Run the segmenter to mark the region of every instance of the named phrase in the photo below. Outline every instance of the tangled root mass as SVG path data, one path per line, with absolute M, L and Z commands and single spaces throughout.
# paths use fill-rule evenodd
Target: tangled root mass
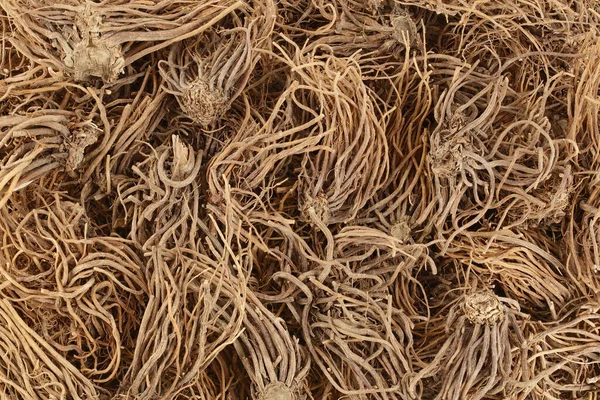
M 101 0 L 0 0 L 0 393 L 0 399 L 199 400 L 415 400 L 598 399 L 600 385 L 600 8 L 589 0 L 506 0 L 473 2 L 457 0 Z

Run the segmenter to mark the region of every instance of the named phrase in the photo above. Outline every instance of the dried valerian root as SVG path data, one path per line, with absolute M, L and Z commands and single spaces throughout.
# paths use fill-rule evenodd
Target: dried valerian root
M 438 208 L 436 222 L 439 237 L 442 233 L 447 219 L 452 221 L 455 235 L 478 222 L 493 204 L 492 194 L 495 193 L 496 179 L 491 168 L 483 158 L 486 151 L 481 139 L 491 127 L 500 110 L 501 103 L 507 92 L 507 81 L 503 79 L 489 80 L 479 76 L 475 84 L 474 67 L 466 71 L 458 67 L 447 90 L 442 94 L 436 104 L 435 115 L 438 125 L 430 136 L 429 166 L 433 174 Z M 465 197 L 469 199 L 476 208 L 472 211 L 465 207 Z M 481 199 L 481 192 L 487 195 Z M 474 97 L 470 97 L 467 93 L 473 93 Z M 479 110 L 478 103 L 484 108 Z M 469 219 L 462 217 L 463 212 Z
M 600 83 L 600 65 L 597 61 L 600 50 L 600 43 L 595 43 L 586 48 L 589 56 L 575 64 L 573 80 L 578 83 L 570 91 L 570 96 L 574 100 L 572 120 L 564 124 L 570 138 L 577 138 L 577 142 L 589 144 L 579 162 L 579 172 L 586 177 L 578 181 L 577 189 L 573 194 L 570 206 L 566 211 L 569 216 L 567 229 L 563 231 L 564 237 L 568 246 L 565 250 L 566 262 L 570 279 L 583 297 L 588 297 L 600 292 L 600 126 L 599 121 L 600 103 L 597 99 L 597 94 Z
M 100 130 L 90 121 L 73 122 L 76 118 L 73 112 L 57 110 L 47 110 L 25 115 L 8 115 L 0 117 L 0 160 L 2 167 L 0 174 L 0 192 L 3 196 L 0 205 L 5 204 L 10 194 L 23 188 L 51 173 L 59 170 L 71 172 L 79 167 L 83 160 L 86 148 L 96 142 Z
M 591 0 L 554 1 L 370 0 L 0 0 L 0 398 L 45 400 L 283 400 L 334 399 L 513 400 L 597 399 L 600 389 L 600 309 L 600 123 L 600 7 Z
M 130 242 L 116 237 L 103 236 L 89 219 L 84 208 L 78 204 L 61 198 L 57 195 L 45 199 L 31 191 L 20 196 L 13 196 L 7 207 L 3 207 L 0 228 L 5 239 L 5 244 L 0 255 L 1 297 L 11 303 L 20 316 L 46 345 L 88 379 L 96 385 L 120 380 L 130 357 L 139 323 L 137 315 L 145 303 L 144 297 L 148 290 L 142 270 L 142 262 L 134 251 Z M 26 200 L 32 197 L 36 200 L 30 204 Z M 76 392 L 66 397 L 76 397 Z
M 0 47 L 2 50 L 0 53 L 0 100 L 4 99 L 2 92 L 6 87 L 6 81 L 18 76 L 29 69 L 29 64 L 26 59 L 8 40 L 11 35 L 12 27 L 8 18 L 4 10 L 0 6 Z M 3 107 L 0 105 L 0 111 L 3 111 Z
M 310 368 L 310 362 L 305 351 L 299 344 L 298 338 L 292 336 L 283 320 L 272 313 L 258 300 L 252 292 L 248 292 L 248 302 L 243 326 L 244 330 L 240 335 L 234 346 L 243 365 L 252 382 L 252 398 L 256 400 L 300 400 L 306 398 L 306 392 L 307 388 L 305 380 Z
M 475 289 L 459 298 L 449 311 L 444 323 L 446 339 L 435 355 L 424 368 L 410 378 L 410 394 L 412 398 L 419 398 L 423 389 L 423 379 L 431 377 L 435 379 L 427 384 L 433 385 L 436 400 L 466 398 L 479 400 L 495 395 L 501 396 L 511 389 L 512 380 L 520 376 L 523 362 L 521 348 L 524 341 L 521 327 L 516 319 L 520 316 L 517 303 L 497 296 L 492 291 Z
M 517 95 L 508 86 L 508 78 L 477 73 L 475 66 L 471 66 L 468 70 L 456 69 L 448 88 L 440 97 L 435 109 L 435 116 L 439 126 L 431 134 L 429 161 L 435 180 L 435 191 L 438 203 L 436 223 L 439 238 L 446 240 L 442 253 L 446 251 L 452 239 L 480 223 L 497 230 L 512 227 L 508 214 L 517 214 L 520 222 L 529 220 L 552 222 L 561 216 L 561 211 L 565 205 L 565 198 L 572 189 L 569 159 L 577 153 L 577 147 L 566 141 L 553 138 L 550 121 L 544 114 L 547 99 L 555 89 L 556 80 L 550 80 L 543 88 L 542 94 L 536 93 Z M 498 218 L 488 219 L 491 211 L 497 214 Z M 554 193 L 546 193 L 551 186 Z
M 218 32 L 212 30 L 197 38 L 179 43 L 170 49 L 168 60 L 159 62 L 160 71 L 166 85 L 165 90 L 175 96 L 184 114 L 193 120 L 206 127 L 219 120 L 242 91 L 252 70 L 254 54 L 252 50 L 251 26 L 241 26 Z
M 359 214 L 356 224 L 371 226 L 388 233 L 407 244 L 414 242 L 423 243 L 432 230 L 433 220 L 433 189 L 428 172 L 428 153 L 426 144 L 423 140 L 422 134 L 427 122 L 427 118 L 432 109 L 432 96 L 428 73 L 428 67 L 425 62 L 406 59 L 400 72 L 391 79 L 390 86 L 397 90 L 390 91 L 388 103 L 390 104 L 390 121 L 387 126 L 388 147 L 390 156 L 390 174 L 382 188 Z
M 175 96 L 184 115 L 205 127 L 209 126 L 220 119 L 245 88 L 255 65 L 260 57 L 259 49 L 271 47 L 271 36 L 277 10 L 272 0 L 253 1 L 251 12 L 242 19 L 235 14 L 231 16 L 229 23 L 222 23 L 228 27 L 210 29 L 200 35 L 172 46 L 167 60 L 159 61 L 158 67 L 165 84 L 165 90 Z
M 202 152 L 195 150 L 178 136 L 174 135 L 158 148 L 149 148 L 143 161 L 132 166 L 132 171 L 139 178 L 123 180 L 117 186 L 122 209 L 114 211 L 115 219 L 120 218 L 122 224 L 129 224 L 131 237 L 143 250 L 148 251 L 154 246 L 171 248 L 179 246 L 197 250 L 197 234 L 208 231 L 207 225 L 200 218 L 198 206 L 201 202 L 201 191 L 197 181 L 203 164 Z
M 345 273 L 355 281 L 354 287 L 369 292 L 380 290 L 388 290 L 392 298 L 393 306 L 403 311 L 406 316 L 420 318 L 417 308 L 417 303 L 424 300 L 425 293 L 420 283 L 413 277 L 422 271 L 427 270 L 434 275 L 438 272 L 433 259 L 429 256 L 427 246 L 423 245 L 405 243 L 404 238 L 398 238 L 380 230 L 359 226 L 349 226 L 342 229 L 335 236 L 335 262 L 345 266 Z
M 86 91 L 87 97 L 97 111 L 99 119 L 102 123 L 102 134 L 87 157 L 88 161 L 79 179 L 88 186 L 82 191 L 89 197 L 99 198 L 113 193 L 113 176 L 118 179 L 127 176 L 139 151 L 152 136 L 156 135 L 158 127 L 166 113 L 165 105 L 167 95 L 160 90 L 160 78 L 154 69 L 148 68 L 144 72 L 115 83 L 114 94 L 111 89 L 98 92 L 90 88 Z M 123 86 L 128 83 L 135 84 L 137 90 L 133 91 Z M 115 93 L 120 93 L 119 98 L 113 99 Z
M 243 374 L 243 371 L 236 367 L 238 362 L 227 354 L 232 352 L 226 350 L 218 354 L 216 358 L 186 386 L 173 395 L 168 395 L 170 399 L 217 399 L 238 400 L 245 399 L 243 391 L 240 390 L 240 378 Z M 125 393 L 120 393 L 111 398 L 111 400 L 120 400 L 139 399 L 140 397 Z M 141 398 L 145 398 L 143 394 Z
M 130 367 L 119 388 L 120 398 L 129 399 L 150 398 L 155 395 L 168 399 L 183 391 L 193 389 L 203 376 L 204 372 L 222 350 L 236 340 L 241 331 L 245 313 L 246 294 L 245 261 L 248 257 L 242 249 L 237 255 L 229 254 L 227 249 L 214 249 L 214 254 L 201 254 L 188 249 L 169 250 L 155 246 L 147 255 L 146 279 L 148 283 L 149 299 L 142 315 Z
M 302 307 L 295 314 L 300 316 L 304 339 L 314 362 L 336 391 L 350 398 L 401 399 L 407 397 L 407 387 L 403 377 L 412 371 L 413 348 L 412 331 L 412 323 L 402 309 L 394 307 L 390 293 L 385 289 L 375 289 L 371 291 L 364 287 L 355 289 L 354 284 L 360 274 L 347 274 L 341 266 L 337 266 L 329 275 L 330 279 L 321 282 L 318 277 L 319 271 L 310 271 L 297 277 L 283 272 L 275 274 L 277 278 L 285 279 L 299 288 Z M 331 279 L 334 274 L 338 279 Z
M 590 33 L 590 38 L 581 46 L 580 53 L 585 56 L 573 61 L 571 80 L 567 87 L 567 98 L 571 99 L 570 111 L 567 118 L 563 115 L 555 115 L 555 123 L 567 138 L 583 144 L 580 148 L 581 156 L 577 161 L 583 171 L 595 171 L 590 176 L 590 185 L 597 186 L 600 181 L 600 132 L 599 114 L 600 110 L 600 101 L 598 101 L 598 88 L 600 84 L 600 65 L 597 61 L 600 56 L 600 44 Z M 600 22 L 600 13 L 596 12 L 596 17 Z
M 578 2 L 579 6 L 575 8 L 564 2 L 549 8 L 543 1 L 528 2 L 507 0 L 509 1 L 465 4 L 459 1 L 409 0 L 401 0 L 400 3 L 430 10 L 443 15 L 446 22 L 441 34 L 435 38 L 435 49 L 446 54 L 464 58 L 469 61 L 480 60 L 485 67 L 492 70 L 499 68 L 499 64 L 504 64 L 502 69 L 511 73 L 515 87 L 524 92 L 540 86 L 548 78 L 569 70 L 575 60 L 588 52 L 585 43 L 597 42 L 593 37 L 598 34 L 589 26 L 595 26 L 600 20 L 600 14 L 586 6 L 586 1 Z M 555 98 L 554 106 L 562 102 L 567 103 L 567 98 Z M 545 7 L 544 14 L 535 14 L 539 7 Z
M 116 80 L 119 75 L 124 72 L 124 67 L 125 61 L 122 54 L 120 45 L 104 38 L 100 35 L 103 27 L 102 15 L 96 10 L 92 8 L 92 3 L 86 3 L 78 12 L 75 16 L 75 24 L 76 30 L 80 37 L 80 41 L 71 49 L 65 51 L 64 65 L 66 66 L 68 71 L 72 73 L 76 81 L 84 81 L 91 77 L 98 77 L 107 83 Z
M 388 154 L 385 133 L 386 120 L 384 116 L 385 106 L 361 79 L 361 68 L 357 56 L 344 58 L 331 55 L 317 55 L 313 52 L 307 54 L 297 47 L 291 56 L 284 54 L 294 72 L 292 76 L 300 85 L 291 98 L 293 107 L 292 111 L 299 124 L 307 123 L 317 117 L 322 118 L 318 125 L 319 133 L 325 135 L 319 144 L 323 150 L 303 157 L 298 181 L 300 209 L 326 210 L 327 223 L 310 216 L 306 222 L 332 224 L 352 221 L 361 209 L 381 186 L 388 173 Z
M 414 18 L 407 9 L 399 5 L 373 8 L 369 1 L 341 1 L 337 0 L 331 2 L 328 8 L 321 9 L 319 15 L 314 18 L 323 20 L 319 29 L 311 29 L 311 40 L 306 50 L 310 51 L 320 48 L 329 48 L 336 56 L 350 56 L 358 51 L 373 57 L 382 57 L 387 58 L 391 55 L 400 57 L 409 50 L 420 47 L 421 43 Z
M 524 396 L 535 400 L 548 398 L 564 399 L 571 398 L 584 398 L 587 394 L 600 392 L 600 313 L 600 300 L 597 295 L 580 305 L 575 307 L 558 321 L 550 323 L 531 322 L 527 342 L 527 368 L 532 371 L 529 379 L 524 379 L 515 385 L 522 391 Z
M 565 218 L 574 188 L 574 180 L 570 164 L 563 168 L 558 167 L 552 172 L 550 177 L 529 193 L 520 194 L 527 199 L 527 202 L 516 203 L 515 207 L 511 207 L 504 210 L 507 216 L 507 220 L 511 226 L 518 226 L 524 228 L 537 225 L 547 226 L 553 224 L 558 224 Z
M 0 115 L 23 115 L 29 110 L 49 109 L 51 108 L 62 109 L 65 102 L 71 95 L 70 91 L 78 88 L 72 84 L 65 81 L 60 74 L 55 74 L 50 70 L 41 66 L 33 66 L 25 59 L 20 61 L 21 65 L 8 65 L 4 70 L 5 76 L 0 65 Z M 77 114 L 85 114 L 85 104 L 79 104 L 79 109 L 73 110 Z M 19 62 L 11 59 L 10 51 L 7 51 L 8 62 Z
M 285 236 L 297 236 L 297 229 L 293 226 L 295 217 L 299 219 L 298 201 L 296 196 L 298 189 L 297 177 L 301 172 L 300 166 L 305 154 L 315 152 L 323 148 L 319 144 L 330 132 L 322 132 L 321 125 L 324 115 L 315 115 L 309 120 L 298 125 L 289 119 L 294 108 L 291 100 L 300 93 L 299 82 L 291 84 L 279 97 L 273 109 L 260 124 L 250 118 L 252 110 L 248 106 L 244 111 L 243 117 L 232 132 L 229 132 L 229 138 L 223 147 L 211 160 L 207 168 L 208 201 L 207 210 L 214 214 L 217 219 L 224 222 L 228 218 L 245 221 L 239 225 L 251 229 L 258 225 L 268 226 L 278 225 Z M 260 241 L 260 237 L 248 231 L 243 234 L 247 239 Z M 302 240 L 294 239 L 289 242 L 311 251 Z M 233 211 L 226 216 L 228 208 Z M 276 188 L 274 193 L 270 188 Z
M 229 346 L 219 353 L 215 359 L 206 367 L 201 376 L 191 387 L 182 392 L 183 396 L 187 395 L 190 398 L 195 398 L 216 399 L 226 399 L 231 400 L 246 399 L 245 392 L 240 386 L 247 383 L 244 378 L 243 368 L 235 357 L 235 353 L 233 346 Z
M 453 258 L 460 260 L 465 265 L 470 265 L 471 269 L 482 276 L 488 276 L 498 282 L 508 297 L 519 301 L 521 305 L 528 313 L 544 315 L 551 318 L 554 309 L 560 309 L 576 296 L 571 289 L 571 284 L 563 275 L 566 266 L 553 254 L 546 247 L 543 242 L 536 243 L 536 241 L 523 235 L 508 231 L 488 233 L 470 233 L 468 238 L 460 241 L 454 240 L 448 254 Z
M 133 63 L 143 57 L 189 37 L 196 36 L 209 29 L 235 10 L 244 8 L 244 2 L 210 0 L 192 3 L 185 1 L 156 2 L 151 4 L 141 1 L 130 2 L 125 5 L 115 0 L 99 3 L 87 1 L 74 5 L 68 2 L 47 4 L 36 0 L 7 0 L 2 2 L 2 7 L 13 22 L 15 35 L 10 41 L 18 50 L 30 59 L 55 71 L 63 71 L 80 81 L 98 77 L 105 82 L 113 82 Z
M 569 256 L 567 260 L 568 274 L 576 287 L 583 296 L 588 296 L 600 292 L 600 186 L 596 183 L 587 194 L 588 188 L 582 188 L 579 192 L 579 198 L 585 197 L 584 192 L 587 196 L 587 199 L 581 201 L 579 205 L 583 213 L 581 220 L 573 219 L 570 221 L 566 239 L 568 246 Z M 573 206 L 570 211 L 574 213 L 577 205 Z
M 72 364 L 63 357 L 42 337 L 34 331 L 29 323 L 21 318 L 10 301 L 3 298 L 0 301 L 0 347 L 3 355 L 0 359 L 0 392 L 7 398 L 15 399 L 24 398 L 35 400 L 70 398 L 76 400 L 83 400 L 91 398 L 99 398 L 101 391 Z

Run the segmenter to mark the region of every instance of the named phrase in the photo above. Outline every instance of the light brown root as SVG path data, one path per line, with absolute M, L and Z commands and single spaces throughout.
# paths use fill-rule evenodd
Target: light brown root
M 565 218 L 575 186 L 574 185 L 574 177 L 571 171 L 571 166 L 567 165 L 564 167 L 559 167 L 554 170 L 549 177 L 540 184 L 539 187 L 533 190 L 530 193 L 522 195 L 529 200 L 516 205 L 507 210 L 508 221 L 513 225 L 517 225 L 522 227 L 541 226 L 548 226 L 554 224 L 558 224 Z
M 86 148 L 93 144 L 97 141 L 99 130 L 90 120 L 81 121 L 73 112 L 65 112 L 58 110 L 46 110 L 24 115 L 8 115 L 0 117 L 0 161 L 2 165 L 0 172 L 0 193 L 3 197 L 0 201 L 0 205 L 8 201 L 10 194 L 18 191 L 54 173 L 64 174 L 65 169 L 69 175 L 75 175 L 74 171 L 84 163 Z
M 562 274 L 566 266 L 547 248 L 553 243 L 537 242 L 534 237 L 529 238 L 510 233 L 495 236 L 494 241 L 490 243 L 489 235 L 481 233 L 480 235 L 473 233 L 471 238 L 453 242 L 450 254 L 463 264 L 467 265 L 481 277 L 488 277 L 501 285 L 507 297 L 518 300 L 527 312 L 550 316 L 548 312 L 553 307 L 561 308 L 576 296 L 569 282 Z M 541 238 L 546 241 L 549 239 Z
M 0 0 L 0 400 L 600 400 L 600 0 Z
M 132 65 L 136 61 L 190 36 L 197 36 L 217 24 L 231 13 L 246 6 L 245 2 L 230 0 L 210 0 L 192 4 L 187 1 L 160 2 L 151 4 L 143 2 L 133 2 L 125 4 L 113 0 L 101 3 L 81 2 L 74 6 L 68 2 L 54 2 L 48 5 L 46 1 L 31 0 L 6 0 L 1 6 L 14 21 L 16 34 L 12 40 L 16 47 L 34 62 L 57 71 L 62 70 L 77 80 L 87 80 L 92 77 L 99 77 L 106 83 L 113 83 L 123 71 L 124 67 Z
M 270 384 L 266 387 L 264 392 L 259 396 L 259 400 L 295 400 L 296 398 L 293 393 L 291 389 L 281 382 L 275 382 Z
M 203 161 L 202 152 L 196 151 L 178 136 L 173 135 L 160 146 L 148 149 L 150 153 L 142 162 L 135 164 L 132 169 L 139 178 L 125 180 L 119 183 L 118 190 L 122 194 L 120 202 L 122 208 L 116 208 L 114 213 L 115 217 L 130 225 L 130 235 L 140 248 L 148 251 L 154 246 L 164 246 L 168 248 L 183 246 L 195 250 L 198 246 L 196 235 L 197 229 L 204 233 L 208 231 L 206 222 L 201 220 L 197 206 L 200 202 L 201 195 L 197 182 Z
M 236 18 L 236 27 L 229 30 L 218 31 L 210 30 L 198 38 L 173 45 L 169 53 L 168 60 L 159 61 L 159 71 L 164 81 L 165 90 L 174 95 L 185 115 L 206 128 L 214 125 L 230 108 L 235 100 L 242 92 L 252 72 L 257 56 L 254 51 L 255 39 L 262 42 L 265 38 L 261 35 L 269 35 L 268 32 L 253 30 L 249 23 L 244 24 Z M 252 38 L 255 33 L 260 38 Z
M 354 273 L 336 265 L 324 279 L 314 277 L 316 270 L 309 273 L 305 282 L 284 273 L 276 274 L 297 286 L 307 298 L 298 304 L 306 303 L 300 312 L 304 337 L 313 360 L 334 389 L 348 396 L 378 396 L 391 399 L 403 399 L 406 394 L 406 387 L 402 377 L 413 371 L 410 361 L 412 350 L 412 323 L 402 309 L 394 307 L 392 299 L 384 285 L 377 285 L 378 277 L 365 274 Z M 356 280 L 361 280 L 363 286 L 359 288 L 355 287 Z
M 148 260 L 147 276 L 150 298 L 142 316 L 131 367 L 122 381 L 119 392 L 136 398 L 148 398 L 158 394 L 166 398 L 193 387 L 224 348 L 236 341 L 241 331 L 244 317 L 246 284 L 242 269 L 246 255 L 239 253 L 234 260 L 216 250 L 213 257 L 188 250 L 184 254 L 159 247 L 154 247 Z M 238 274 L 230 263 L 239 263 Z
M 106 40 L 92 38 L 88 43 L 82 42 L 75 45 L 71 56 L 67 56 L 64 61 L 66 66 L 71 69 L 75 80 L 80 81 L 86 81 L 93 77 L 101 78 L 105 82 L 112 82 L 116 80 L 123 71 L 125 62 L 119 45 L 113 44 Z
M 208 126 L 220 119 L 229 107 L 229 97 L 222 91 L 215 88 L 211 88 L 207 82 L 201 78 L 197 78 L 186 87 L 183 91 L 181 103 L 182 103 L 182 111 L 190 118 L 198 122 L 204 126 Z
M 304 203 L 300 205 L 299 209 L 304 220 L 305 221 L 312 224 L 318 223 L 322 223 L 327 225 L 330 217 L 330 211 L 327 199 L 323 195 L 319 195 L 314 199 L 307 199 Z
M 0 299 L 0 346 L 3 350 L 3 355 L 0 359 L 0 374 L 2 378 L 0 389 L 6 398 L 16 399 L 20 398 L 43 399 L 74 398 L 72 399 L 100 398 L 100 390 L 68 361 L 63 357 L 41 336 L 35 333 L 30 325 L 20 317 L 11 303 L 5 299 Z
M 404 58 L 411 50 L 422 46 L 417 30 L 417 25 L 408 9 L 398 4 L 390 7 L 385 1 L 331 1 L 330 8 L 335 7 L 335 12 L 328 12 L 321 15 L 327 22 L 327 30 L 324 26 L 313 32 L 307 49 L 312 50 L 320 45 L 327 45 L 337 56 L 349 56 L 359 51 L 365 54 L 383 58 L 387 61 Z M 309 30 L 313 27 L 302 27 Z
M 392 35 L 399 45 L 409 49 L 417 44 L 418 37 L 417 34 L 417 27 L 410 15 L 406 10 L 400 7 L 395 7 L 390 17 L 391 25 L 393 29 Z
M 253 293 L 249 291 L 247 312 L 244 321 L 244 331 L 240 333 L 240 338 L 233 344 L 252 383 L 252 398 L 256 400 L 297 400 L 305 397 L 306 385 L 306 379 L 310 366 L 310 362 L 303 347 L 299 345 L 298 341 L 287 329 L 285 322 L 271 313 L 258 299 Z
M 411 229 L 408 218 L 402 218 L 391 227 L 390 232 L 391 235 L 402 243 L 408 243 L 412 237 L 411 236 Z
M 500 322 L 504 317 L 504 313 L 502 305 L 497 297 L 491 292 L 486 291 L 482 292 L 477 292 L 466 295 L 463 304 L 463 312 L 469 321 L 474 324 L 491 324 Z
M 58 357 L 95 385 L 113 384 L 121 378 L 129 363 L 131 346 L 139 326 L 137 314 L 144 306 L 147 289 L 143 275 L 141 261 L 132 249 L 130 242 L 114 237 L 101 235 L 101 229 L 90 219 L 82 206 L 55 195 L 45 198 L 31 190 L 29 195 L 13 196 L 10 207 L 25 215 L 15 221 L 16 214 L 3 211 L 1 227 L 6 245 L 0 255 L 1 263 L 0 272 L 4 282 L 0 290 L 1 297 L 12 304 L 19 314 L 47 349 L 52 349 L 53 357 Z M 75 392 L 66 397 L 76 398 Z M 30 196 L 35 200 L 28 204 Z
M 584 303 L 574 307 L 557 322 L 543 323 L 530 322 L 527 352 L 527 367 L 532 371 L 528 378 L 515 383 L 516 387 L 526 395 L 536 399 L 550 396 L 561 399 L 574 398 L 583 398 L 590 393 L 600 393 L 600 378 L 598 366 L 600 357 L 600 302 L 600 297 L 596 296 Z
M 416 389 L 425 385 L 431 385 L 428 389 L 434 388 L 435 400 L 442 400 L 456 398 L 463 396 L 478 400 L 513 389 L 509 377 L 520 373 L 523 360 L 520 350 L 524 340 L 521 327 L 517 323 L 518 309 L 513 309 L 515 303 L 501 300 L 488 290 L 480 291 L 474 290 L 459 299 L 449 311 L 445 321 L 439 320 L 445 327 L 446 338 L 441 347 L 436 347 L 435 357 L 420 371 L 410 379 L 410 393 L 413 398 L 419 398 Z M 431 381 L 421 382 L 426 378 L 432 378 Z M 431 326 L 433 333 L 438 329 Z

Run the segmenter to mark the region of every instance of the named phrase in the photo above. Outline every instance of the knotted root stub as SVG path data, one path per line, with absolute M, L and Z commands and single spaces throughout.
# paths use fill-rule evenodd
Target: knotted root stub
M 557 169 L 535 194 L 539 198 L 544 201 L 545 206 L 539 208 L 537 214 L 540 214 L 539 220 L 549 224 L 559 224 L 565 216 L 570 202 L 571 196 L 575 189 L 573 173 L 571 172 L 571 168 L 568 164 L 562 171 Z
M 446 179 L 454 177 L 469 163 L 469 159 L 465 155 L 466 152 L 474 152 L 473 139 L 469 132 L 461 131 L 467 122 L 467 117 L 458 112 L 452 116 L 450 121 L 441 125 L 432 136 L 430 146 L 431 146 L 428 158 L 432 171 L 436 176 Z
M 97 77 L 108 83 L 115 81 L 123 70 L 125 62 L 122 54 L 120 45 L 111 43 L 101 38 L 92 38 L 87 41 L 83 41 L 76 44 L 71 55 L 67 56 L 64 61 L 66 66 L 72 69 L 75 80 L 80 81 L 85 81 L 92 77 Z
M 86 3 L 80 7 L 79 11 L 74 18 L 79 37 L 79 39 L 74 45 L 72 49 L 65 48 L 66 55 L 63 60 L 65 65 L 76 81 L 86 81 L 93 77 L 100 78 L 106 83 L 114 82 L 124 70 L 125 62 L 120 45 L 103 38 L 101 34 L 103 26 L 102 21 L 102 15 L 92 8 L 91 3 Z
M 406 10 L 398 8 L 394 10 L 391 16 L 391 25 L 393 29 L 392 35 L 396 41 L 397 40 L 400 45 L 405 46 L 408 40 L 408 47 L 413 47 L 417 41 L 417 28 L 415 23 Z
M 390 232 L 391 236 L 398 240 L 402 243 L 405 243 L 409 241 L 411 237 L 411 229 L 407 219 L 403 218 L 391 227 Z
M 197 78 L 187 87 L 183 91 L 181 106 L 184 113 L 190 118 L 204 126 L 207 126 L 221 118 L 227 110 L 229 101 L 228 96 L 221 90 L 211 88 L 209 84 L 203 79 Z
M 496 295 L 489 291 L 484 291 L 466 295 L 464 300 L 463 307 L 464 314 L 471 323 L 476 324 L 494 324 L 500 322 L 504 317 L 504 313 L 502 305 L 500 301 Z
M 84 158 L 85 149 L 89 146 L 97 142 L 98 138 L 98 131 L 100 131 L 97 127 L 90 125 L 86 125 L 72 131 L 72 136 L 66 140 L 63 144 L 64 149 L 63 150 L 68 152 L 66 163 L 67 171 L 74 171 L 80 165 Z
M 194 170 L 195 164 L 195 159 L 192 147 L 183 142 L 178 135 L 172 135 L 172 147 L 173 157 L 171 165 L 171 179 L 178 180 L 182 180 Z
M 259 400 L 294 400 L 295 398 L 293 391 L 287 386 L 281 382 L 273 382 L 266 387 L 264 392 L 260 395 Z
M 309 198 L 302 204 L 300 206 L 301 215 L 305 221 L 310 223 L 319 222 L 326 224 L 328 223 L 330 216 L 330 210 L 328 202 L 326 198 L 322 195 L 318 195 L 317 197 L 313 199 Z

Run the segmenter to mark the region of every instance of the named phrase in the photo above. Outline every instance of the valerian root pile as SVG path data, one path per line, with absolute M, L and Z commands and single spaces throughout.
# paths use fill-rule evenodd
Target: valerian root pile
M 105 0 L 0 0 L 0 399 L 47 400 L 247 400 L 453 400 L 598 399 L 600 391 L 600 8 L 593 0 L 507 0 L 480 2 L 417 0 Z

